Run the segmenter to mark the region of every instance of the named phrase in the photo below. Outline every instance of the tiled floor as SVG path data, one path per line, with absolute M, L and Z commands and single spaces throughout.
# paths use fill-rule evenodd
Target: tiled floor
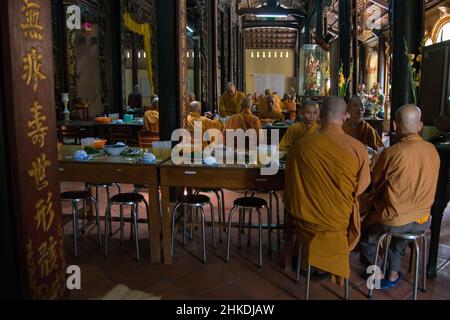
M 125 244 L 120 244 L 118 231 L 114 234 L 114 239 L 109 241 L 108 257 L 104 259 L 103 252 L 98 246 L 95 225 L 88 226 L 88 230 L 79 240 L 79 259 L 73 259 L 72 225 L 68 223 L 65 227 L 66 241 L 66 255 L 69 264 L 78 264 L 82 269 L 82 289 L 68 292 L 67 299 L 94 299 L 102 296 L 118 284 L 125 284 L 131 289 L 161 295 L 163 299 L 235 299 L 240 300 L 259 299 L 287 300 L 304 298 L 305 279 L 302 275 L 299 285 L 294 282 L 294 272 L 286 273 L 283 268 L 282 243 L 281 252 L 276 245 L 276 236 L 272 237 L 274 252 L 269 256 L 267 246 L 264 247 L 264 268 L 260 271 L 257 266 L 258 261 L 257 232 L 253 229 L 251 246 L 247 245 L 247 236 L 243 235 L 243 246 L 241 250 L 236 249 L 237 235 L 235 230 L 232 235 L 232 247 L 230 263 L 225 262 L 226 250 L 226 242 L 218 242 L 215 251 L 212 247 L 211 229 L 207 227 L 207 265 L 201 262 L 201 243 L 200 232 L 196 232 L 193 240 L 188 240 L 186 247 L 182 247 L 180 234 L 177 235 L 173 265 L 156 265 L 150 263 L 148 235 L 144 224 L 139 227 L 141 252 L 141 261 L 136 263 L 134 242 L 129 240 L 129 224 L 125 228 Z M 450 219 L 448 215 L 443 220 L 439 260 L 440 269 L 438 278 L 428 281 L 428 289 L 426 293 L 419 292 L 419 299 L 450 299 Z M 406 272 L 409 258 L 404 258 L 404 265 L 406 278 L 396 287 L 387 291 L 375 291 L 374 299 L 380 300 L 393 299 L 397 300 L 410 299 L 412 295 L 412 276 Z M 310 299 L 342 299 L 343 289 L 325 279 L 317 278 L 313 276 L 311 282 Z M 359 276 L 363 269 L 359 262 L 358 253 L 352 253 L 351 258 L 350 299 L 366 299 L 367 290 L 364 280 Z M 233 199 L 241 195 L 227 190 L 225 194 L 227 213 L 230 208 Z M 62 190 L 79 189 L 84 186 L 76 183 L 62 183 Z M 104 212 L 106 194 L 101 190 L 100 213 Z M 70 207 L 63 203 L 63 212 L 70 212 Z M 130 191 L 132 186 L 121 186 L 126 191 Z M 118 223 L 113 223 L 113 230 L 118 229 Z M 262 240 L 267 243 L 266 230 Z M 117 216 L 118 210 L 112 213 Z M 446 212 L 450 213 L 450 206 Z M 125 210 L 128 217 L 129 210 Z

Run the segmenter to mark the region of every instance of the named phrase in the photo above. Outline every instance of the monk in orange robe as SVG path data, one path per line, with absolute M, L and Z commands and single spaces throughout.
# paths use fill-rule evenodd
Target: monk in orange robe
M 261 123 L 259 118 L 253 115 L 251 110 L 253 103 L 252 95 L 248 95 L 242 102 L 242 109 L 240 113 L 230 117 L 224 126 L 223 131 L 224 143 L 226 143 L 226 130 L 236 130 L 241 129 L 245 131 L 250 129 L 254 129 L 257 134 L 261 128 Z
M 343 128 L 346 133 L 351 136 L 358 140 L 365 145 L 368 146 L 374 150 L 377 151 L 379 147 L 384 147 L 384 145 L 376 130 L 365 121 L 364 122 L 363 117 L 365 110 L 361 98 L 357 96 L 353 96 L 348 103 L 348 111 L 350 114 L 350 118 L 344 124 Z
M 159 102 L 158 98 L 154 98 L 156 99 L 153 99 L 151 105 L 148 109 L 144 114 L 144 128 L 146 131 L 159 132 Z
M 220 120 L 212 120 L 204 116 L 201 116 L 201 103 L 197 101 L 190 102 L 190 112 L 187 118 L 187 122 L 186 129 L 192 132 L 194 131 L 196 121 L 200 121 L 202 126 L 202 138 L 205 131 L 209 129 L 216 129 L 222 132 L 223 125 Z M 208 145 L 208 141 L 203 141 L 202 146 L 205 147 Z
M 231 116 L 240 112 L 242 102 L 245 97 L 243 93 L 236 90 L 235 84 L 230 82 L 226 87 L 226 92 L 221 96 L 219 106 L 219 116 L 224 117 Z
M 306 262 L 312 266 L 332 274 L 334 280 L 341 280 L 350 276 L 349 254 L 356 245 L 360 236 L 360 220 L 358 198 L 364 191 L 370 183 L 370 176 L 367 150 L 360 142 L 344 133 L 342 126 L 346 118 L 346 104 L 343 99 L 336 97 L 328 97 L 323 102 L 322 113 L 323 127 L 320 133 L 306 137 L 296 142 L 289 152 L 286 169 L 285 189 L 284 200 L 286 209 L 294 218 L 301 237 L 302 255 Z
M 266 123 L 280 122 L 284 121 L 284 117 L 282 113 L 280 108 L 277 105 L 276 101 L 276 97 L 272 95 L 269 95 L 261 100 L 260 104 L 258 106 L 258 115 L 261 120 L 261 122 Z
M 295 96 L 292 96 L 287 94 L 284 96 L 286 96 L 284 101 L 282 101 L 283 105 L 283 110 L 285 110 L 288 114 L 289 112 L 289 117 L 291 121 L 295 121 L 297 113 L 297 107 L 296 100 Z
M 305 137 L 318 132 L 320 127 L 316 122 L 319 115 L 319 107 L 317 102 L 310 99 L 306 99 L 302 104 L 301 109 L 302 121 L 292 124 L 287 130 L 280 143 L 279 147 L 280 151 L 283 151 L 287 152 L 292 145 L 297 141 Z
M 406 105 L 397 110 L 394 127 L 400 139 L 400 142 L 388 148 L 384 149 L 375 165 L 373 173 L 373 190 L 361 205 L 362 211 L 368 211 L 363 223 L 363 233 L 360 244 L 360 259 L 366 266 L 373 265 L 378 238 L 385 232 L 418 234 L 424 232 L 429 226 L 430 210 L 434 202 L 440 164 L 440 159 L 435 147 L 430 143 L 423 140 L 419 135 L 423 125 L 421 121 L 421 110 L 414 105 Z M 381 279 L 381 288 L 385 289 L 395 286 L 401 278 L 400 272 L 401 257 L 405 255 L 405 251 L 408 245 L 408 241 L 393 238 L 389 250 L 389 274 L 379 275 Z

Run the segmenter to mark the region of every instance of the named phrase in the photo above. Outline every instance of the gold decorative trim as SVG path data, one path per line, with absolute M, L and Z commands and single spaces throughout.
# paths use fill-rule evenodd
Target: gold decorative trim
M 444 26 L 445 25 L 448 23 L 450 23 L 450 14 L 443 16 L 435 25 L 432 32 L 431 37 L 433 41 L 433 43 L 437 43 L 439 42 L 437 38 L 440 32 Z

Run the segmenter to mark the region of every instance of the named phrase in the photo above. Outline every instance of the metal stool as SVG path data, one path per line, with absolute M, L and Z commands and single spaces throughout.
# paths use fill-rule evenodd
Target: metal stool
M 383 267 L 383 274 L 386 274 L 387 268 L 387 263 L 389 248 L 392 238 L 407 240 L 413 243 L 415 250 L 411 252 L 411 258 L 410 262 L 412 262 L 412 258 L 414 255 L 414 266 L 415 264 L 414 276 L 413 299 L 417 301 L 417 293 L 419 274 L 419 257 L 420 253 L 418 241 L 422 240 L 423 259 L 422 264 L 422 292 L 426 292 L 426 265 L 427 247 L 425 232 L 418 234 L 407 234 L 385 233 L 378 240 L 375 259 L 374 266 L 377 266 L 379 252 L 383 240 L 386 240 Z M 368 298 L 372 298 L 373 293 L 373 289 L 369 289 Z M 411 272 L 411 263 L 410 268 L 409 272 Z
M 187 195 L 180 198 L 175 206 L 172 211 L 172 224 L 171 228 L 172 232 L 171 245 L 171 255 L 173 258 L 174 252 L 175 223 L 176 213 L 177 209 L 182 206 L 183 208 L 183 246 L 186 242 L 186 209 L 191 207 L 192 214 L 195 208 L 196 212 L 199 208 L 201 213 L 202 235 L 203 257 L 203 262 L 206 263 L 206 250 L 205 227 L 205 217 L 204 213 L 203 206 L 208 205 L 210 206 L 211 212 L 212 235 L 213 241 L 213 248 L 216 248 L 215 230 L 214 207 L 209 197 L 204 195 Z
M 298 252 L 296 270 L 296 281 L 298 284 L 300 276 L 301 261 L 302 245 L 300 241 L 298 243 L 299 249 L 298 247 Z M 311 270 L 311 266 L 308 262 L 307 269 L 306 283 L 305 296 L 305 300 L 309 300 L 310 282 Z M 344 298 L 345 300 L 349 300 L 349 279 L 345 277 L 344 282 Z M 299 239 L 299 237 L 296 238 Z
M 250 217 L 255 210 L 258 215 L 259 227 L 259 266 L 261 269 L 263 265 L 262 248 L 262 219 L 260 209 L 266 208 L 269 217 L 271 213 L 266 201 L 263 199 L 256 197 L 245 197 L 236 199 L 233 204 L 234 205 L 230 212 L 229 217 L 228 235 L 227 246 L 227 256 L 226 261 L 229 261 L 230 255 L 231 232 L 232 222 L 232 216 L 235 210 L 239 209 L 239 219 L 238 242 L 238 249 L 242 248 L 241 247 L 241 234 L 244 210 L 249 210 Z M 269 249 L 271 244 L 269 235 Z
M 118 190 L 119 195 L 121 193 L 121 189 L 119 184 L 117 183 L 87 183 L 85 184 L 85 188 L 86 192 L 89 188 L 95 188 L 95 199 L 99 204 L 99 188 L 103 188 L 106 189 L 107 197 L 107 204 L 109 204 L 111 196 L 110 191 L 110 187 L 115 186 Z M 112 228 L 111 221 L 110 224 L 110 232 L 111 232 Z M 109 236 L 112 236 L 112 233 L 109 234 Z
M 108 229 L 111 216 L 111 207 L 114 205 L 119 205 L 121 213 L 120 220 L 121 243 L 123 243 L 123 216 L 122 214 L 123 210 L 123 206 L 131 206 L 131 217 L 133 222 L 134 228 L 134 234 L 136 246 L 136 257 L 138 262 L 140 259 L 139 248 L 138 225 L 138 209 L 139 203 L 144 202 L 145 206 L 146 206 L 147 218 L 150 224 L 149 206 L 145 198 L 141 194 L 135 193 L 122 193 L 113 196 L 106 209 L 105 214 L 105 235 L 108 234 Z M 105 258 L 107 255 L 107 249 L 108 237 L 105 236 Z
M 102 242 L 100 230 L 100 223 L 98 206 L 96 200 L 92 197 L 90 193 L 86 191 L 69 191 L 61 193 L 61 201 L 72 202 L 72 210 L 73 228 L 74 250 L 74 257 L 77 258 L 78 256 L 77 244 L 78 234 L 78 203 L 83 201 L 83 214 L 85 214 L 85 204 L 87 200 L 94 204 L 96 212 L 96 218 L 97 230 L 99 242 L 99 246 L 102 247 Z M 82 229 L 84 233 L 84 229 L 82 228 Z
M 269 203 L 270 213 L 272 213 L 272 197 L 275 199 L 276 206 L 277 230 L 277 244 L 279 249 L 281 244 L 280 229 L 280 219 L 279 200 L 278 196 L 275 190 L 247 190 L 244 195 L 246 197 L 249 192 L 251 193 L 251 197 L 254 197 L 255 194 L 269 194 Z M 272 222 L 272 214 L 268 215 L 268 231 L 269 241 L 271 244 Z M 249 231 L 248 243 L 251 244 L 251 233 L 252 215 L 249 215 L 249 228 L 248 233 Z M 271 246 L 269 248 L 269 253 L 273 252 Z M 245 209 L 243 219 L 245 222 Z
M 223 223 L 224 224 L 226 223 L 225 212 L 225 208 L 224 193 L 222 189 L 196 189 L 193 194 L 206 193 L 214 193 L 216 196 L 217 201 L 218 205 L 218 219 L 219 223 Z M 220 226 L 219 229 L 219 241 L 222 242 L 222 234 Z M 191 240 L 192 238 L 192 227 L 191 229 Z M 225 232 L 225 227 L 224 230 Z

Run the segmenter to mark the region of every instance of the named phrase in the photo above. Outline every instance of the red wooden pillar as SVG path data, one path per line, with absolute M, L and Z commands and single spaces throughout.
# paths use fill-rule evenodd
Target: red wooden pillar
M 51 15 L 50 1 L 40 0 L 9 0 L 0 2 L 0 19 L 2 70 L 0 85 L 4 96 L 3 114 L 6 118 L 7 142 L 9 146 L 8 162 L 10 170 L 9 182 L 7 186 L 10 191 L 12 207 L 10 211 L 3 211 L 1 215 L 8 215 L 12 218 L 15 228 L 10 240 L 17 249 L 21 280 L 21 297 L 36 299 L 58 299 L 63 297 L 66 283 L 66 265 L 64 257 L 63 237 L 61 223 L 60 189 L 57 174 L 57 155 L 56 122 L 54 96 Z

